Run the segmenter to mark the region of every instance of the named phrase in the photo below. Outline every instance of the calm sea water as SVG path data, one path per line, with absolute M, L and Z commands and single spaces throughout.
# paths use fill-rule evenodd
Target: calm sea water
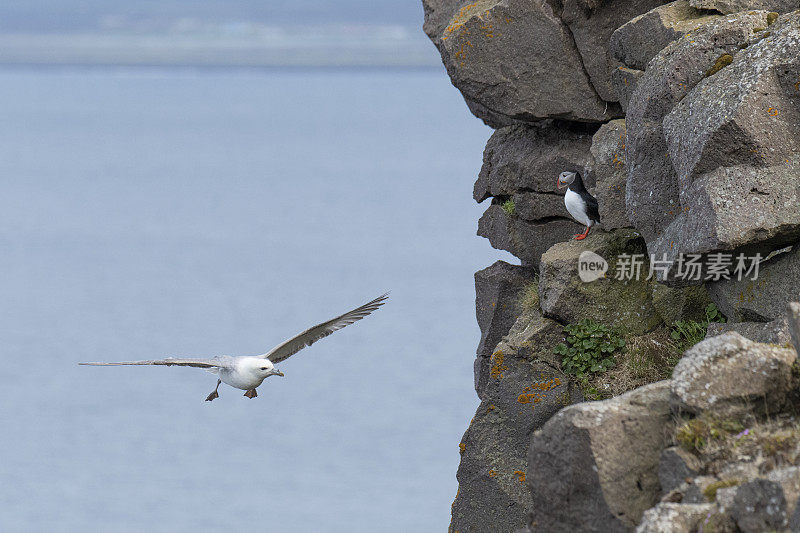
M 472 389 L 472 362 L 478 334 L 474 316 L 473 273 L 500 256 L 473 233 L 482 208 L 470 199 L 488 129 L 472 117 L 442 72 L 107 70 L 4 70 L 0 72 L 0 351 L 2 358 L 0 417 L 0 530 L 20 532 L 375 531 L 444 531 L 457 485 L 458 443 L 478 401 Z M 218 401 L 204 402 L 216 378 L 198 369 L 149 367 L 105 368 L 77 367 L 77 361 L 262 353 L 288 336 L 392 289 L 391 302 L 369 318 L 311 346 L 280 365 L 287 377 L 267 380 L 254 401 L 223 385 Z

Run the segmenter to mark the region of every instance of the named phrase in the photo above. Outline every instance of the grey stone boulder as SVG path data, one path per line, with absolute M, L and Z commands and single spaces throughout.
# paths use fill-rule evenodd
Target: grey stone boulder
M 706 308 L 712 301 L 706 287 L 702 285 L 679 287 L 673 287 L 660 283 L 653 283 L 652 290 L 652 297 L 653 305 L 665 324 L 671 326 L 677 321 L 693 320 L 699 322 L 706 319 Z
M 636 529 L 636 533 L 693 533 L 698 530 L 698 525 L 711 513 L 715 510 L 715 506 L 711 504 L 660 503 L 644 513 L 641 523 Z
M 591 82 L 569 29 L 554 12 L 550 3 L 521 0 L 424 0 L 426 19 L 424 29 L 437 47 L 453 84 L 461 91 L 471 111 L 493 127 L 554 117 L 571 121 L 600 122 L 613 117 L 614 109 L 601 99 Z
M 731 167 L 721 167 L 706 173 L 693 181 L 681 193 L 680 212 L 673 222 L 663 230 L 658 243 L 673 242 L 670 258 L 674 258 L 678 251 L 687 254 L 705 254 L 718 251 L 765 250 L 782 246 L 800 239 L 800 212 L 795 208 L 800 200 L 800 157 L 796 161 L 769 168 L 761 168 L 743 165 Z
M 669 382 L 657 382 L 608 400 L 578 404 L 564 408 L 533 434 L 528 455 L 527 479 L 532 491 L 534 520 L 542 527 L 551 532 L 606 532 L 629 531 L 638 524 L 644 512 L 657 503 L 660 490 L 657 472 L 661 451 L 666 445 L 666 433 L 672 421 L 669 405 Z
M 751 10 L 764 10 L 782 13 L 789 12 L 800 8 L 800 2 L 797 0 L 690 0 L 690 4 L 697 9 L 716 10 L 723 14 L 729 14 Z
M 796 302 L 791 302 L 787 304 L 787 325 L 789 329 L 792 342 L 797 352 L 800 354 L 800 303 Z
M 746 322 L 734 323 L 730 322 L 722 323 L 711 323 L 708 328 L 706 338 L 714 337 L 725 333 L 734 331 L 746 338 L 754 342 L 772 344 L 785 345 L 791 342 L 791 339 L 788 326 L 788 321 L 784 318 L 765 323 L 759 322 Z
M 786 504 L 785 515 L 790 518 L 796 511 L 798 498 L 800 498 L 800 467 L 794 466 L 777 469 L 767 473 L 766 480 L 779 484 L 782 490 Z
M 539 291 L 541 309 L 546 315 L 565 323 L 575 323 L 586 318 L 608 325 L 618 327 L 632 334 L 641 334 L 653 330 L 662 322 L 652 304 L 650 282 L 646 280 L 648 269 L 645 261 L 640 280 L 616 280 L 616 265 L 621 255 L 646 254 L 644 242 L 636 231 L 628 229 L 620 229 L 613 232 L 597 232 L 582 241 L 571 240 L 554 245 L 542 257 L 540 268 Z M 591 282 L 585 282 L 580 278 L 578 268 L 580 255 L 588 251 L 597 254 L 607 262 L 609 266 L 606 276 Z
M 708 283 L 709 294 L 724 315 L 734 322 L 766 322 L 784 318 L 786 306 L 789 302 L 800 300 L 800 247 L 795 246 L 790 250 L 775 256 L 760 265 L 757 279 L 753 280 L 751 275 L 740 280 L 735 277 L 731 279 Z
M 772 246 L 788 243 L 800 238 L 800 214 L 795 207 L 800 200 L 800 107 L 796 104 L 800 93 L 796 85 L 800 76 L 800 11 L 783 17 L 761 34 L 765 37 L 730 58 L 730 65 L 703 80 L 664 117 L 663 126 L 671 160 L 676 171 L 681 190 L 680 198 L 682 223 L 669 233 L 672 240 L 681 242 L 680 250 L 690 252 L 704 252 L 710 250 L 729 250 L 760 243 Z
M 756 410 L 768 413 L 777 413 L 784 404 L 791 389 L 792 365 L 798 356 L 794 350 L 771 345 L 754 343 L 735 332 L 731 332 L 702 341 L 687 351 L 674 369 L 671 385 L 673 406 L 676 410 L 698 414 L 710 410 L 717 414 L 733 414 Z
M 783 490 L 780 484 L 766 479 L 756 479 L 725 490 L 725 492 L 732 494 L 732 503 L 728 506 L 722 506 L 721 511 L 732 518 L 743 533 L 762 533 L 768 531 L 783 530 L 788 525 L 787 506 Z
M 577 233 L 581 233 L 583 227 L 578 223 L 566 218 L 543 219 L 535 221 L 529 221 L 515 215 L 509 215 L 498 203 L 489 207 L 479 220 L 477 234 L 488 239 L 492 247 L 510 252 L 521 260 L 523 265 L 538 267 L 543 253 L 555 244 L 570 239 Z
M 474 187 L 473 195 L 476 201 L 481 202 L 490 197 L 509 197 L 517 192 L 525 191 L 555 194 L 555 181 L 561 172 L 583 170 L 589 160 L 593 129 L 552 126 L 514 126 L 502 128 L 495 131 L 487 143 L 483 156 L 483 164 Z
M 619 67 L 612 72 L 611 80 L 612 86 L 616 96 L 623 110 L 627 115 L 629 103 L 632 97 L 640 79 L 644 75 L 644 70 L 632 69 L 625 67 Z
M 674 446 L 662 450 L 658 470 L 658 476 L 661 488 L 662 494 L 670 492 L 686 482 L 687 478 L 695 478 L 700 471 L 702 466 L 698 458 L 689 452 L 680 447 Z
M 678 0 L 658 7 L 629 21 L 621 26 L 612 34 L 609 46 L 613 57 L 631 69 L 645 70 L 649 61 L 670 43 L 697 28 L 718 18 L 719 14 L 712 14 L 691 7 L 688 0 Z
M 630 101 L 626 118 L 627 134 L 627 169 L 626 206 L 629 219 L 645 238 L 650 252 L 660 257 L 664 254 L 671 258 L 684 251 L 681 243 L 671 236 L 681 228 L 669 228 L 682 212 L 680 191 L 681 185 L 669 154 L 662 121 L 680 101 L 684 99 L 715 65 L 722 56 L 734 57 L 757 36 L 756 29 L 767 27 L 768 12 L 754 11 L 720 18 L 702 26 L 690 34 L 672 42 L 653 59 L 640 79 Z M 663 235 L 669 229 L 672 235 Z
M 485 387 L 489 359 L 499 341 L 510 331 L 521 312 L 520 300 L 522 292 L 536 280 L 534 270 L 498 261 L 491 266 L 475 273 L 476 304 L 476 317 L 481 334 L 475 366 L 475 387 L 480 397 L 481 390 Z
M 532 433 L 563 407 L 583 400 L 579 389 L 559 370 L 551 349 L 563 337 L 561 325 L 544 318 L 535 310 L 527 310 L 516 322 L 509 333 L 498 345 L 492 357 L 488 382 L 480 405 L 460 445 L 461 461 L 457 474 L 459 491 L 452 508 L 451 532 L 511 531 L 524 524 L 533 504 L 526 482 L 527 452 Z
M 625 164 L 626 153 L 625 148 L 626 131 L 624 118 L 605 123 L 593 137 L 590 151 L 591 159 L 587 165 L 585 174 L 589 182 L 595 183 L 594 193 L 599 205 L 600 220 L 604 229 L 608 230 L 632 226 L 627 217 L 625 203 L 625 190 L 627 175 Z

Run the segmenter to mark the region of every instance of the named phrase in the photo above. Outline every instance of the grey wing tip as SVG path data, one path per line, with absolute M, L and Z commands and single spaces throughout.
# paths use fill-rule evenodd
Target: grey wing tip
M 391 292 L 392 291 L 388 291 L 373 300 L 371 303 L 375 303 L 379 305 L 382 305 L 388 299 Z

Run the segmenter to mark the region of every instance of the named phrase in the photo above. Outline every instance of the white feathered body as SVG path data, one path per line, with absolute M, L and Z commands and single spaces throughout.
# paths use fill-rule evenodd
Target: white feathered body
M 564 199 L 567 210 L 574 219 L 588 227 L 592 227 L 594 225 L 594 221 L 589 218 L 586 204 L 579 194 L 569 189 L 567 189 Z
M 264 372 L 270 372 L 274 368 L 272 363 L 268 360 L 254 356 L 242 356 L 230 358 L 230 364 L 216 369 L 216 373 L 221 381 L 233 387 L 244 390 L 250 390 L 258 387 L 269 376 Z

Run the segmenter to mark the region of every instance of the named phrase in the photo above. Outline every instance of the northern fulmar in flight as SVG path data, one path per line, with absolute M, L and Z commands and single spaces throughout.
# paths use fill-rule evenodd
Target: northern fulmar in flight
M 202 368 L 219 376 L 215 390 L 205 400 L 211 401 L 219 397 L 218 391 L 219 385 L 223 382 L 229 385 L 246 391 L 244 396 L 252 399 L 257 396 L 256 388 L 268 377 L 273 375 L 285 376 L 273 365 L 282 361 L 318 340 L 367 316 L 384 304 L 388 297 L 387 293 L 361 306 L 334 318 L 314 326 L 283 342 L 265 354 L 254 356 L 218 356 L 208 359 L 191 359 L 169 358 L 158 360 L 150 360 L 123 362 L 92 362 L 78 363 L 82 365 L 104 366 L 139 365 L 182 366 Z

